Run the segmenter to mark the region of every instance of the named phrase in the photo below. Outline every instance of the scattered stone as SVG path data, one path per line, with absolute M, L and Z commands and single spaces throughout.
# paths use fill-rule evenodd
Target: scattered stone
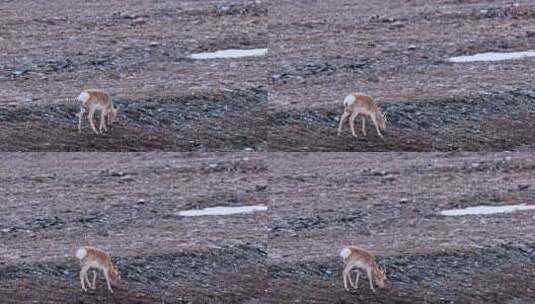
M 131 182 L 135 180 L 131 175 L 123 175 L 125 176 L 121 176 L 120 179 L 121 182 Z
M 383 16 L 385 17 L 380 17 L 379 21 L 385 23 L 392 23 L 396 20 L 394 18 L 390 17 Z
M 389 173 L 387 172 L 383 170 L 384 171 L 374 171 L 373 170 L 372 175 L 377 176 L 385 176 Z
M 20 70 L 15 70 L 11 73 L 16 76 L 20 76 L 24 74 L 28 73 L 28 70 L 24 69 Z
M 530 188 L 530 185 L 528 184 L 521 184 L 519 185 L 518 186 L 518 190 L 521 191 L 528 190 L 526 189 Z
M 406 204 L 410 202 L 410 200 L 406 198 L 401 198 L 399 201 L 400 204 Z
M 400 21 L 398 21 L 394 22 L 391 26 L 391 28 L 401 28 L 405 26 L 405 24 L 404 23 Z
M 124 173 L 126 172 L 118 171 L 114 171 L 110 173 L 110 176 L 117 177 L 122 177 L 128 174 Z
M 131 24 L 135 26 L 137 26 L 142 25 L 146 23 L 145 19 L 141 17 L 138 17 L 133 20 L 132 20 Z

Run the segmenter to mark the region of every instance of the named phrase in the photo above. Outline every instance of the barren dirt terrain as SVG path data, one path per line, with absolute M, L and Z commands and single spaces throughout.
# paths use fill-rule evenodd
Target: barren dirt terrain
M 67 1 L 3 0 L 0 5 L 0 152 L 32 152 L 0 154 L 0 303 L 457 303 L 535 304 L 535 210 L 489 215 L 441 216 L 442 210 L 487 205 L 535 204 L 535 57 L 497 62 L 451 63 L 447 58 L 486 52 L 509 52 L 535 50 L 535 0 L 243 0 Z M 341 248 L 353 244 L 373 251 L 387 276 L 386 288 L 371 292 L 365 276 L 355 292 L 343 290 Z M 358 138 L 352 137 L 346 122 L 342 136 L 336 136 L 344 96 L 356 90 L 373 96 L 389 120 L 382 141 L 368 119 L 366 137 L 361 132 L 360 117 L 357 121 Z M 86 120 L 81 134 L 77 129 L 78 96 L 84 85 L 108 91 L 119 110 L 118 120 L 104 135 L 94 136 Z M 87 244 L 109 251 L 123 278 L 110 294 L 101 275 L 96 291 L 82 292 L 78 276 L 80 264 L 74 256 L 76 249 Z M 220 206 L 248 206 L 266 204 L 269 211 L 235 215 L 191 217 L 180 216 L 179 211 Z M 268 47 L 268 56 L 227 59 L 192 60 L 193 53 Z
M 440 210 L 485 205 L 535 204 L 535 159 L 531 153 L 452 153 L 306 153 L 271 153 L 269 161 L 270 204 L 268 260 L 270 288 L 265 302 L 275 303 L 535 303 L 535 213 L 531 211 L 488 215 L 442 216 Z M 378 289 L 376 293 L 371 292 L 366 278 L 361 279 L 357 292 L 349 293 L 343 289 L 340 250 L 346 245 L 357 245 L 377 253 L 379 265 L 386 269 L 387 281 L 385 289 Z
M 533 150 L 535 139 L 535 86 L 533 81 L 535 58 L 494 62 L 448 63 L 448 57 L 488 52 L 515 52 L 535 49 L 535 2 L 528 0 L 513 1 L 465 0 L 355 1 L 351 0 L 307 1 L 279 0 L 269 7 L 269 37 L 271 69 L 269 91 L 269 151 L 448 151 L 461 150 L 478 151 Z M 386 142 L 381 141 L 368 120 L 368 134 L 366 138 L 359 131 L 359 139 L 352 138 L 347 123 L 342 137 L 336 137 L 336 128 L 343 109 L 341 101 L 351 91 L 364 92 L 374 97 L 383 111 L 388 111 L 390 118 L 386 133 Z
M 0 194 L 3 198 L 0 213 L 0 293 L 1 303 L 248 303 L 260 298 L 267 286 L 265 261 L 267 256 L 267 216 L 265 212 L 227 216 L 184 217 L 178 215 L 178 211 L 205 207 L 268 204 L 267 165 L 263 156 L 255 153 L 220 154 L 116 154 L 70 153 L 66 154 L 41 153 L 37 154 L 0 154 Z M 96 246 L 109 252 L 121 273 L 122 278 L 113 295 L 107 291 L 102 274 L 96 291 L 82 292 L 78 278 L 79 264 L 73 253 L 82 245 Z
M 121 1 L 2 1 L 0 9 L 0 50 L 2 57 L 0 64 L 0 151 L 149 151 L 153 150 L 180 151 L 233 151 L 246 149 L 265 150 L 267 136 L 264 121 L 258 114 L 265 113 L 267 62 L 261 56 L 234 59 L 196 60 L 190 59 L 190 54 L 231 48 L 246 49 L 267 47 L 267 4 L 251 1 L 234 1 L 230 4 L 219 1 L 164 1 L 138 2 L 126 5 Z M 120 106 L 119 120 L 110 133 L 97 138 L 92 134 L 86 120 L 84 133 L 77 134 L 75 113 L 80 109 L 78 103 L 73 101 L 84 85 L 108 90 L 116 104 Z

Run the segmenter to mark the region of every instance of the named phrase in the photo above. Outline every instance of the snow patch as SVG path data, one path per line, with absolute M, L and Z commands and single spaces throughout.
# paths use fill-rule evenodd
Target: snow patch
M 528 210 L 535 210 L 535 205 L 518 204 L 518 205 L 494 206 L 479 206 L 471 207 L 460 209 L 453 209 L 441 211 L 441 215 L 450 216 L 473 215 L 482 215 L 502 213 L 508 213 L 517 211 Z
M 266 48 L 262 48 L 260 49 L 245 49 L 247 50 L 239 49 L 233 49 L 221 50 L 214 52 L 208 52 L 192 54 L 190 58 L 197 59 L 206 59 L 229 58 L 236 58 L 256 56 L 265 56 L 269 50 Z
M 251 206 L 227 207 L 213 207 L 209 208 L 188 210 L 184 211 L 181 211 L 177 214 L 180 216 L 192 217 L 193 216 L 205 216 L 224 215 L 241 214 L 246 213 L 250 213 L 260 211 L 267 211 L 268 207 L 264 205 L 255 205 Z
M 535 51 L 526 51 L 522 52 L 518 52 L 502 53 L 494 52 L 482 53 L 469 56 L 461 56 L 448 58 L 450 62 L 461 63 L 469 62 L 488 61 L 499 61 L 506 60 L 521 59 L 529 57 L 535 57 Z

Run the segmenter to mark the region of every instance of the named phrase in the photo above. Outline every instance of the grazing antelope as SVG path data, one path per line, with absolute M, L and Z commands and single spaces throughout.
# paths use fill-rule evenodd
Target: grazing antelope
M 93 270 L 93 279 L 92 284 L 89 280 L 87 273 L 90 268 L 93 268 L 102 271 L 105 277 L 109 291 L 113 293 L 110 282 L 114 283 L 115 285 L 120 278 L 120 274 L 115 267 L 114 267 L 108 254 L 103 251 L 93 247 L 86 246 L 79 248 L 76 252 L 76 257 L 80 260 L 81 266 L 80 276 L 81 286 L 84 291 L 86 291 L 85 283 L 86 281 L 90 289 L 96 289 L 96 278 L 97 274 L 95 270 Z
M 348 116 L 350 116 L 349 123 L 353 137 L 357 137 L 354 126 L 356 117 L 360 114 L 362 114 L 362 131 L 365 137 L 366 135 L 366 126 L 365 128 L 366 121 L 365 116 L 369 116 L 373 123 L 379 136 L 384 140 L 384 138 L 379 129 L 384 130 L 386 129 L 386 116 L 379 109 L 372 97 L 361 93 L 351 93 L 345 97 L 343 102 L 344 106 L 344 112 L 341 117 L 338 128 L 338 137 L 341 133 L 343 123 Z
M 373 280 L 374 279 L 380 288 L 384 288 L 384 282 L 386 278 L 385 273 L 377 265 L 375 261 L 375 256 L 370 252 L 355 246 L 349 246 L 341 249 L 340 255 L 342 258 L 345 266 L 343 273 L 344 288 L 348 291 L 347 279 L 354 289 L 358 289 L 358 283 L 360 275 L 360 270 L 366 271 L 369 280 L 370 288 L 374 293 Z M 351 279 L 351 271 L 355 269 L 357 273 L 354 284 Z
M 99 133 L 96 129 L 94 124 L 93 117 L 96 110 L 100 110 L 101 111 L 99 131 L 102 135 L 102 130 L 107 131 L 105 120 L 107 119 L 109 124 L 113 123 L 117 116 L 118 108 L 115 108 L 109 94 L 101 90 L 95 89 L 84 89 L 77 99 L 80 103 L 80 111 L 77 115 L 79 119 L 78 126 L 79 132 L 81 132 L 81 126 L 83 115 L 88 111 L 88 119 L 93 132 L 98 135 Z

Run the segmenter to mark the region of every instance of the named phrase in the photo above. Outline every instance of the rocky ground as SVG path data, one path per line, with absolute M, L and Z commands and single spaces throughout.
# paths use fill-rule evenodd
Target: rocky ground
M 269 90 L 270 96 L 269 150 L 277 151 L 455 151 L 533 150 L 535 109 L 535 88 L 531 79 L 535 71 L 535 59 L 510 61 L 465 63 L 449 63 L 448 57 L 487 52 L 509 52 L 531 50 L 535 47 L 535 3 L 531 1 L 462 1 L 440 0 L 383 1 L 379 0 L 366 1 L 358 4 L 350 0 L 326 1 L 279 1 L 269 8 L 269 32 L 271 69 Z M 336 138 L 336 127 L 343 108 L 340 102 L 351 91 L 364 92 L 375 97 L 381 109 L 387 110 L 391 118 L 386 133 L 386 142 L 381 141 L 369 124 L 367 136 L 356 139 L 351 136 L 346 125 L 343 137 Z
M 483 205 L 533 204 L 535 159 L 530 153 L 449 153 L 273 153 L 268 156 L 256 153 L 222 154 L 172 153 L 139 153 L 94 155 L 87 153 L 5 154 L 1 156 L 4 205 L 1 213 L 0 236 L 3 245 L 0 252 L 0 293 L 14 303 L 40 302 L 114 303 L 346 303 L 360 300 L 369 303 L 532 303 L 535 274 L 535 218 L 532 211 L 496 215 L 447 217 L 439 214 L 441 210 Z M 77 279 L 78 263 L 72 254 L 82 244 L 98 245 L 111 253 L 123 277 L 113 296 L 102 287 L 95 292 L 82 293 Z M 362 280 L 358 292 L 348 294 L 342 288 L 340 249 L 350 243 L 375 252 L 388 277 L 386 288 L 373 294 Z M 177 215 L 180 210 L 219 206 L 258 205 L 267 204 L 270 211 L 242 215 L 187 218 Z
M 0 154 L 3 205 L 0 215 L 0 294 L 4 303 L 245 303 L 260 298 L 266 288 L 267 228 L 267 216 L 263 212 L 222 217 L 182 217 L 177 214 L 182 210 L 219 206 L 267 204 L 268 197 L 267 178 L 267 165 L 263 156 L 255 153 L 229 154 L 110 154 L 72 153 L 66 154 L 41 153 L 37 154 Z M 97 290 L 83 293 L 78 279 L 79 263 L 74 256 L 76 249 L 83 245 L 93 245 L 104 249 L 111 254 L 121 273 L 122 278 L 113 295 L 108 293 L 102 276 Z
M 137 2 L 128 6 L 120 1 L 22 1 L 2 1 L 0 12 L 0 151 L 41 153 L 0 153 L 0 295 L 2 303 L 361 303 L 493 303 L 522 304 L 535 302 L 535 218 L 533 211 L 481 216 L 445 217 L 439 211 L 481 205 L 535 204 L 535 85 L 535 59 L 470 63 L 450 63 L 448 57 L 479 53 L 535 50 L 535 3 L 530 0 L 402 0 L 390 1 L 318 0 L 234 1 L 198 0 Z M 383 142 L 368 122 L 367 135 L 351 136 L 346 123 L 342 137 L 335 136 L 344 96 L 353 91 L 361 91 L 373 96 L 390 118 Z M 343 291 L 340 249 L 350 243 L 373 251 L 388 277 L 386 287 L 373 294 L 363 279 L 357 292 Z M 113 295 L 107 292 L 101 277 L 98 290 L 82 293 L 78 279 L 79 265 L 73 254 L 82 245 L 95 245 L 109 252 L 123 275 Z M 120 108 L 118 120 L 103 136 L 93 136 L 86 122 L 78 134 L 75 101 L 83 86 L 106 89 Z M 177 212 L 191 208 L 268 204 L 270 211 L 228 216 L 181 217 Z M 229 49 L 269 48 L 269 56 L 219 60 L 192 60 L 191 53 Z M 88 151 L 132 152 L 95 154 Z
M 167 1 L 149 2 L 126 6 L 120 1 L 75 2 L 67 1 L 40 2 L 32 1 L 3 1 L 0 13 L 0 51 L 3 55 L 0 64 L 0 126 L 2 151 L 137 151 L 157 150 L 190 151 L 237 151 L 246 149 L 263 150 L 266 145 L 265 119 L 260 119 L 267 101 L 266 80 L 267 63 L 264 58 L 251 57 L 228 60 L 194 60 L 189 57 L 193 53 L 233 48 L 246 49 L 267 47 L 267 5 L 261 2 L 237 1 L 226 3 L 219 1 Z M 77 134 L 75 113 L 79 105 L 73 101 L 84 86 L 106 89 L 120 107 L 119 120 L 113 131 L 97 139 L 87 128 L 83 134 Z
M 120 112 L 119 120 L 113 124 L 107 134 L 96 136 L 91 130 L 89 124 L 84 117 L 81 133 L 77 128 L 79 107 L 75 104 L 50 104 L 32 103 L 32 106 L 15 104 L 4 107 L 4 111 L 0 110 L 1 129 L 0 142 L 0 150 L 13 152 L 26 151 L 150 151 L 158 150 L 163 151 L 264 151 L 267 146 L 267 130 L 266 121 L 263 117 L 268 94 L 260 89 L 253 89 L 227 91 L 211 95 L 195 95 L 184 97 L 157 97 L 140 100 L 120 100 L 116 102 Z M 99 115 L 95 115 L 95 123 L 98 129 Z
M 268 261 L 270 291 L 266 302 L 273 303 L 424 303 L 534 303 L 535 275 L 535 214 L 531 211 L 491 215 L 448 217 L 439 214 L 441 210 L 483 205 L 533 204 L 535 195 L 534 182 L 535 159 L 531 153 L 449 153 L 445 154 L 425 153 L 321 153 L 293 154 L 273 153 L 269 161 L 271 197 L 270 202 Z M 379 263 L 386 271 L 388 281 L 385 289 L 372 293 L 365 280 L 361 281 L 357 292 L 349 293 L 344 291 L 342 281 L 342 262 L 338 252 L 346 245 L 357 245 L 377 253 Z

